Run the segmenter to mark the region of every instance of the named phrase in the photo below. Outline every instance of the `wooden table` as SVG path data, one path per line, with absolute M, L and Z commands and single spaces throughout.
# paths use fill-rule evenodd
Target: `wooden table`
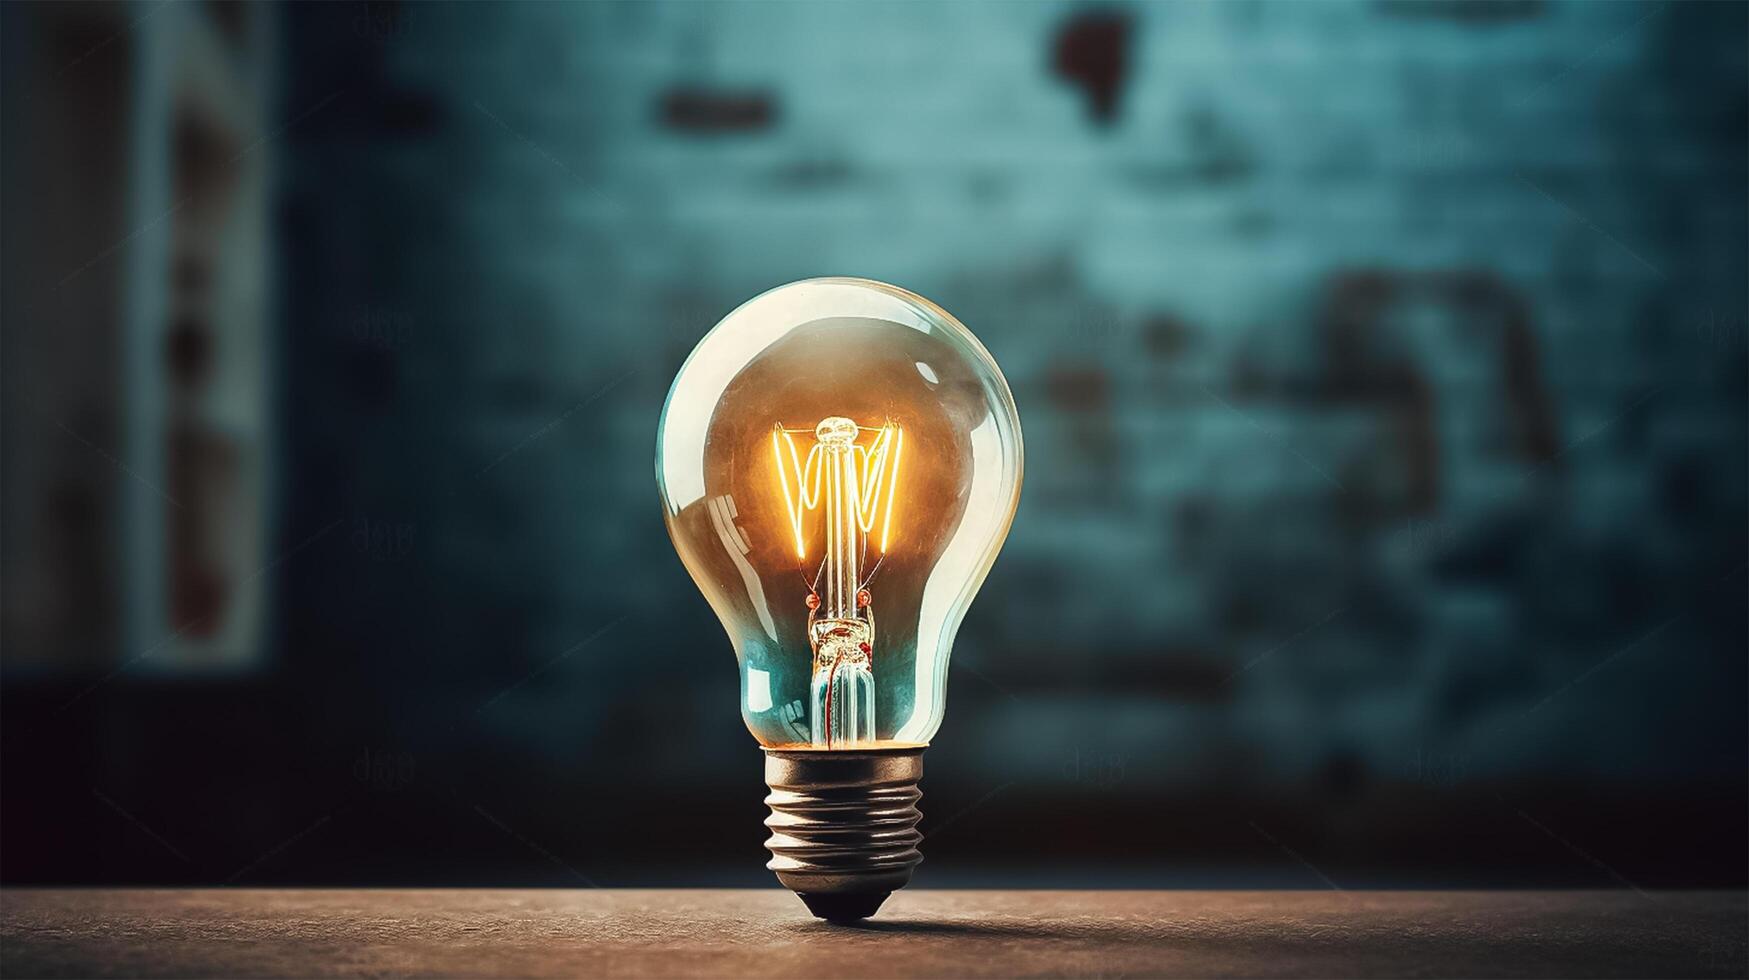
M 862 977 L 938 976 L 1744 976 L 1749 912 L 1744 893 L 1480 892 L 901 891 L 866 927 L 835 927 L 811 919 L 793 895 L 775 889 L 690 891 L 584 890 L 12 890 L 0 894 L 0 975 L 357 976 L 361 975 Z

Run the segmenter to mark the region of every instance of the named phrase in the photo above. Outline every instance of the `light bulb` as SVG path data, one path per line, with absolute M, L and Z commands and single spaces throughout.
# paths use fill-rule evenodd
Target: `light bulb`
M 685 567 L 725 627 L 737 655 L 743 721 L 765 750 L 772 871 L 823 919 L 863 919 L 909 879 L 918 861 L 921 756 L 944 716 L 950 650 L 959 625 L 1004 541 L 1019 498 L 1023 467 L 1020 425 L 1008 385 L 990 354 L 958 320 L 926 299 L 894 286 L 861 279 L 831 278 L 792 283 L 763 293 L 730 313 L 699 342 L 674 380 L 658 430 L 657 474 L 667 527 Z

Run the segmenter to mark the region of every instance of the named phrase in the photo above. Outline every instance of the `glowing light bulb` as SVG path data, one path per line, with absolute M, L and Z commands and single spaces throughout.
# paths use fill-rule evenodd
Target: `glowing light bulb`
M 677 374 L 658 429 L 657 474 L 668 528 L 681 559 L 731 637 L 740 670 L 742 719 L 765 750 L 772 870 L 823 919 L 853 919 L 871 915 L 892 890 L 907 883 L 918 860 L 921 755 L 944 717 L 949 656 L 957 629 L 1008 532 L 1022 483 L 1022 436 L 1011 393 L 996 363 L 968 329 L 941 308 L 903 289 L 866 280 L 835 277 L 797 282 L 765 292 L 732 312 L 704 337 Z

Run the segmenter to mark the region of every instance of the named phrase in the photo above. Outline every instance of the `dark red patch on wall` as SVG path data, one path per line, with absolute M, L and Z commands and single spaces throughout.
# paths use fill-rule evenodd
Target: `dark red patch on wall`
M 1055 73 L 1083 90 L 1088 100 L 1089 111 L 1096 124 L 1110 125 L 1117 117 L 1122 90 L 1128 73 L 1128 52 L 1133 23 L 1127 15 L 1108 11 L 1080 13 L 1066 22 L 1057 34 L 1054 48 L 1053 69 Z

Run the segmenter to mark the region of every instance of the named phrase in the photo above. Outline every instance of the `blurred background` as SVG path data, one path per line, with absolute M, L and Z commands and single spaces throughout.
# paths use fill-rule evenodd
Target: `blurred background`
M 1746 754 L 1746 235 L 1749 116 L 1744 4 L 1382 1 L 1157 5 L 668 3 L 0 5 L 3 240 L 0 877 L 11 883 L 766 885 L 760 754 L 740 723 L 732 650 L 667 543 L 652 477 L 656 416 L 679 363 L 717 318 L 767 287 L 812 275 L 862 275 L 916 289 L 967 322 L 1005 367 L 1025 424 L 1029 478 L 1012 536 L 958 638 L 946 722 L 927 757 L 922 885 L 1733 886 L 1745 884 Z

